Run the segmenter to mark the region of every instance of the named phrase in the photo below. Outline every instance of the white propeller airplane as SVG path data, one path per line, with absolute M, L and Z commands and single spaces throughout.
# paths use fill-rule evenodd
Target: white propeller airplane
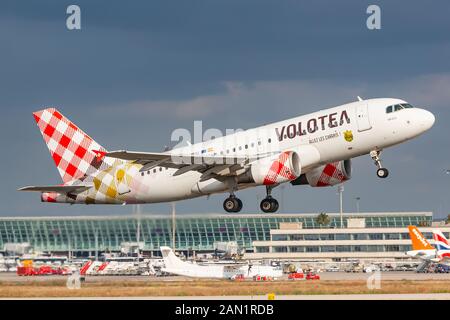
M 235 264 L 231 265 L 207 265 L 209 266 L 200 265 L 183 261 L 176 256 L 170 247 L 163 246 L 160 249 L 162 253 L 165 267 L 160 270 L 168 273 L 178 275 L 199 278 L 218 278 L 233 279 L 237 276 L 241 275 L 245 278 L 251 278 L 255 276 L 278 278 L 282 277 L 283 273 L 281 267 L 277 267 L 247 264 L 249 265 Z
M 386 98 L 363 100 L 358 97 L 358 101 L 278 122 L 160 153 L 124 151 L 107 151 L 54 108 L 50 108 L 33 113 L 64 183 L 56 186 L 32 186 L 18 189 L 24 191 L 39 191 L 43 202 L 98 204 L 127 204 L 167 202 L 226 192 L 230 193 L 222 205 L 227 212 L 239 212 L 242 208 L 242 202 L 236 195 L 236 191 L 254 186 L 265 186 L 267 195 L 259 204 L 263 212 L 275 212 L 280 205 L 271 195 L 271 190 L 279 184 L 289 182 L 293 185 L 308 184 L 313 187 L 331 186 L 345 182 L 351 178 L 351 159 L 368 153 L 376 164 L 378 178 L 388 177 L 388 170 L 382 166 L 380 155 L 382 150 L 419 136 L 433 126 L 435 118 L 429 111 L 413 107 L 403 100 Z

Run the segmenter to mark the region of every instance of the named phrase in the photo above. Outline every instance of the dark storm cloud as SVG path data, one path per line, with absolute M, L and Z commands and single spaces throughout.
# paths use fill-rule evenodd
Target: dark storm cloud
M 246 128 L 354 100 L 357 94 L 367 97 L 388 96 L 402 97 L 416 104 L 426 104 L 437 116 L 435 128 L 424 136 L 385 154 L 386 163 L 393 173 L 389 182 L 376 180 L 370 159 L 363 158 L 355 160 L 355 176 L 346 186 L 349 207 L 355 194 L 362 197 L 362 208 L 373 210 L 436 210 L 443 214 L 450 206 L 445 200 L 450 188 L 443 171 L 449 157 L 447 120 L 450 116 L 447 102 L 450 70 L 449 12 L 450 1 L 377 1 L 382 11 L 382 30 L 370 32 L 365 25 L 368 1 L 255 1 L 76 1 L 82 11 L 82 31 L 69 31 L 65 28 L 66 8 L 73 1 L 2 1 L 0 5 L 0 104 L 2 112 L 0 131 L 2 146 L 3 183 L 0 189 L 1 215 L 25 215 L 126 212 L 131 209 L 119 207 L 50 206 L 37 203 L 38 196 L 15 192 L 16 187 L 28 184 L 54 184 L 60 180 L 30 113 L 45 106 L 54 105 L 109 149 L 123 148 L 159 151 L 170 139 L 171 130 L 180 127 L 192 128 L 192 119 L 203 119 L 205 127 Z M 284 209 L 291 211 L 336 211 L 335 189 L 323 190 L 286 187 Z M 179 211 L 220 211 L 223 195 L 187 201 L 179 205 Z M 263 190 L 241 192 L 247 211 L 257 211 L 257 197 L 262 198 Z M 169 211 L 168 205 L 148 205 L 148 211 Z

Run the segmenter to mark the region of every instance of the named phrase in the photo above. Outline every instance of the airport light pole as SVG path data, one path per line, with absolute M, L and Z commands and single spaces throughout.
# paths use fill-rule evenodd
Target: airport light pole
M 96 227 L 94 231 L 95 243 L 95 261 L 98 261 L 98 230 Z
M 440 213 L 443 213 L 445 209 L 443 208 L 444 206 L 447 207 L 447 199 L 444 200 L 444 205 L 442 205 L 442 202 L 439 207 L 440 207 Z M 445 169 L 443 170 L 446 175 L 450 175 L 450 169 L 446 168 L 448 169 Z
M 137 246 L 138 262 L 140 258 L 140 238 L 141 220 L 141 214 L 140 205 L 138 204 L 137 203 L 136 208 L 137 223 L 136 238 L 137 242 Z
M 340 205 L 340 227 L 343 228 L 343 194 L 344 188 L 343 184 L 341 184 L 339 185 L 338 186 L 339 199 Z
M 357 213 L 360 213 L 360 209 L 359 202 L 361 198 L 359 197 L 357 197 L 355 198 L 356 202 Z
M 176 247 L 176 237 L 175 239 L 176 233 L 175 235 L 176 229 L 176 207 L 175 202 L 173 202 L 171 203 L 172 207 L 172 248 L 175 253 Z
M 68 236 L 68 258 L 69 262 L 72 262 L 71 251 L 71 238 L 72 237 Z
M 281 210 L 280 210 L 283 214 L 285 209 L 284 204 L 284 193 L 286 185 L 284 184 L 283 183 L 280 187 L 281 191 Z

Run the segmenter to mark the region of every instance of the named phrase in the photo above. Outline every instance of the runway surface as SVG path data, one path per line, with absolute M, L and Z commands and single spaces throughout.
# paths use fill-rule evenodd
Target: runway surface
M 331 295 L 283 295 L 275 296 L 275 300 L 450 300 L 450 293 L 435 293 L 423 294 L 417 293 L 419 294 L 353 294 Z M 66 298 L 62 297 L 54 298 L 19 298 L 21 300 L 91 300 L 186 300 L 196 300 L 200 301 L 213 300 L 234 300 L 245 301 L 260 300 L 258 301 L 268 300 L 268 295 L 262 296 L 167 296 L 161 297 L 157 296 L 135 297 L 74 297 Z M 0 298 L 0 300 L 10 300 L 7 298 Z M 11 298 L 16 300 L 17 298 Z
M 450 300 L 450 293 L 435 293 L 431 294 L 353 294 L 331 295 L 280 295 L 275 297 L 275 300 Z M 234 296 L 198 297 L 181 297 L 182 300 L 268 300 L 268 295 L 263 296 Z M 180 300 L 180 297 L 156 297 L 153 299 L 160 300 L 168 299 L 173 300 Z
M 157 277 L 151 276 L 132 276 L 121 275 L 117 276 L 85 276 L 85 282 L 105 282 L 124 281 L 124 280 L 136 282 L 141 281 L 194 281 L 199 279 L 197 279 L 180 276 Z M 415 280 L 450 280 L 450 274 L 444 273 L 426 273 L 404 272 L 381 272 L 381 281 Z M 324 272 L 319 274 L 322 281 L 339 281 L 366 280 L 372 274 L 368 273 L 357 273 L 335 272 Z M 68 276 L 18 276 L 14 273 L 0 273 L 0 281 L 12 281 L 16 282 L 41 281 L 66 280 Z M 288 281 L 287 276 L 285 275 L 278 281 Z

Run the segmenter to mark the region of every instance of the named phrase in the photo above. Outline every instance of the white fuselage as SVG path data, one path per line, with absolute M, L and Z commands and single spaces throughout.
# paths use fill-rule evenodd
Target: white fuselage
M 163 271 L 171 274 L 199 278 L 208 278 L 231 279 L 239 275 L 241 275 L 246 278 L 252 278 L 255 276 L 263 276 L 275 278 L 279 278 L 283 276 L 282 269 L 269 266 L 264 266 L 254 265 L 249 267 L 248 265 L 236 266 L 211 265 L 205 266 L 190 263 L 186 263 L 185 265 L 178 268 L 162 268 Z
M 289 150 L 295 151 L 300 155 L 302 174 L 314 168 L 327 163 L 348 159 L 366 154 L 373 150 L 380 150 L 403 142 L 413 138 L 428 130 L 434 124 L 434 116 L 428 111 L 417 108 L 404 109 L 396 112 L 386 113 L 386 106 L 405 102 L 398 99 L 371 99 L 347 104 L 278 122 L 239 132 L 212 140 L 172 150 L 167 153 L 188 154 L 207 156 L 242 156 Z M 136 178 L 145 180 L 145 184 L 149 186 L 148 191 L 138 196 L 139 200 L 143 202 L 163 202 L 191 198 L 203 195 L 227 191 L 227 183 L 212 179 L 200 183 L 201 172 L 189 171 L 176 177 L 172 175 L 177 169 L 157 167 Z M 344 140 L 344 134 L 348 130 L 354 135 L 351 141 Z M 253 186 L 246 184 L 239 184 L 238 189 Z
M 418 258 L 422 260 L 430 261 L 438 259 L 437 258 L 437 251 L 434 249 L 429 249 L 427 250 L 415 250 L 407 251 L 406 254 L 411 257 L 414 258 Z
M 403 100 L 382 98 L 354 102 L 293 118 L 238 132 L 211 140 L 174 149 L 163 154 L 172 157 L 179 155 L 206 158 L 207 157 L 269 159 L 268 154 L 286 153 L 295 154 L 300 168 L 296 174 L 303 175 L 329 163 L 346 160 L 386 148 L 404 142 L 417 136 L 431 128 L 434 122 L 434 115 L 423 109 L 409 107 L 393 112 L 387 112 L 387 106 L 406 104 Z M 175 174 L 180 167 L 158 166 L 142 172 L 143 166 L 129 162 L 92 174 L 94 188 L 78 193 L 75 198 L 60 194 L 54 202 L 79 203 L 95 203 L 122 204 L 166 202 L 192 198 L 217 193 L 231 191 L 231 184 L 234 191 L 263 184 L 260 180 L 250 179 L 246 176 L 250 171 L 253 176 L 253 162 L 246 167 L 239 167 L 232 175 L 228 174 L 202 179 L 204 172 L 193 170 Z M 115 180 L 116 189 L 107 187 Z M 220 165 L 215 165 L 214 170 L 221 170 Z M 284 180 L 279 183 L 288 182 Z

